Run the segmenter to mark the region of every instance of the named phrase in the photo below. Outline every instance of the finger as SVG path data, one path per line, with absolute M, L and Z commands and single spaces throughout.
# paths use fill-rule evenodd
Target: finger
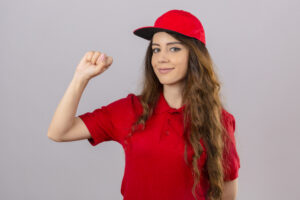
M 107 55 L 105 62 L 105 66 L 108 67 L 112 64 L 112 57 L 108 56 Z
M 96 67 L 99 72 L 101 73 L 106 70 L 108 66 L 107 67 L 106 61 L 107 63 L 106 59 L 107 61 L 107 55 L 104 53 L 98 58 Z M 100 58 L 103 57 L 102 59 Z
M 101 65 L 101 66 L 105 64 L 106 57 L 107 57 L 105 53 L 102 53 L 101 56 L 99 56 L 96 62 L 96 65 Z
M 109 56 L 107 56 L 106 63 L 106 65 L 110 66 L 112 64 L 113 60 L 113 58 Z
M 94 53 L 94 51 L 89 51 L 87 54 L 86 60 L 87 62 L 91 62 L 92 57 Z
M 89 52 L 88 53 L 87 51 L 81 59 L 79 63 L 81 65 L 85 63 L 86 61 L 87 56 Z
M 102 72 L 107 70 L 109 68 L 113 61 L 112 57 L 108 56 L 106 56 L 105 64 L 102 68 L 102 65 L 98 65 Z
M 95 65 L 97 60 L 100 55 L 100 53 L 101 52 L 97 51 L 93 54 L 91 61 L 91 63 Z

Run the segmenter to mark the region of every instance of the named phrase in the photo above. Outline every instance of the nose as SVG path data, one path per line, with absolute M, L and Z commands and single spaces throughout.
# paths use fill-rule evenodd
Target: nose
M 157 59 L 159 63 L 162 63 L 170 61 L 169 60 L 167 52 L 164 50 L 162 50 L 155 55 L 157 55 Z

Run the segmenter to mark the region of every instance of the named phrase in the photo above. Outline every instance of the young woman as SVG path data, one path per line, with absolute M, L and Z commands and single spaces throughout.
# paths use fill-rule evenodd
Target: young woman
M 115 141 L 121 144 L 124 149 L 126 161 L 124 176 L 122 181 L 121 192 L 125 200 L 156 200 L 160 199 L 185 200 L 199 199 L 222 200 L 232 200 L 236 198 L 238 171 L 240 167 L 240 162 L 236 147 L 234 134 L 235 130 L 235 117 L 225 110 L 219 97 L 220 83 L 213 68 L 213 63 L 206 47 L 204 30 L 200 21 L 192 14 L 183 10 L 170 10 L 159 17 L 155 22 L 154 26 L 142 27 L 135 30 L 134 34 L 150 41 L 145 58 L 144 84 L 141 93 L 137 95 L 131 93 L 126 97 L 76 117 L 75 116 L 81 95 L 89 80 L 105 71 L 112 63 L 113 59 L 98 51 L 91 51 L 86 53 L 77 67 L 73 78 L 54 115 L 48 130 L 48 137 L 55 141 L 60 142 L 86 139 L 94 146 L 105 141 Z

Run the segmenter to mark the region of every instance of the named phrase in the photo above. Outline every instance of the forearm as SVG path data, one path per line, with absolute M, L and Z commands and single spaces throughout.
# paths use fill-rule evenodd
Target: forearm
M 77 110 L 80 99 L 85 88 L 88 82 L 87 80 L 84 80 L 75 76 L 74 76 L 68 87 L 55 112 L 53 116 L 52 120 L 48 129 L 48 137 L 54 139 L 58 139 L 71 127 L 72 127 Z
M 223 194 L 221 199 L 224 200 L 236 200 L 237 193 L 238 189 L 238 179 L 234 179 L 236 180 L 229 181 L 225 181 L 224 184 Z
M 232 196 L 226 196 L 225 198 L 225 196 L 220 199 L 223 200 L 236 200 L 236 197 L 231 195 Z

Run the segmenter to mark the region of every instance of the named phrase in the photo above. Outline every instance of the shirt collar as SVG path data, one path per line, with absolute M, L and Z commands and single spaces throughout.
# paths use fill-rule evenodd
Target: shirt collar
M 175 108 L 170 107 L 165 98 L 163 94 L 163 92 L 160 92 L 157 104 L 154 110 L 154 113 L 158 114 L 163 113 L 167 113 L 165 112 L 172 114 L 178 113 L 182 114 L 186 106 L 187 105 L 184 105 L 177 109 Z

